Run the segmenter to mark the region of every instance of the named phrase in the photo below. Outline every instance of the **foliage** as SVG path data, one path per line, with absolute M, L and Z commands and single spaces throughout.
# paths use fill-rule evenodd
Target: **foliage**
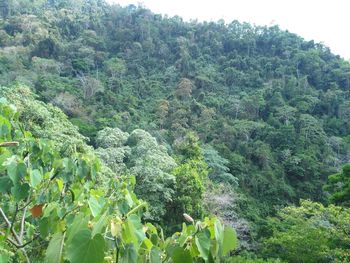
M 35 99 L 35 96 L 28 87 L 19 85 L 21 86 L 6 88 L 8 87 L 0 87 L 0 95 L 6 98 L 11 103 L 15 105 L 20 115 L 20 121 L 24 126 L 23 128 L 31 132 L 34 136 L 48 139 L 54 142 L 62 154 L 68 155 L 76 150 L 86 152 L 90 152 L 92 151 L 86 144 L 87 139 L 79 133 L 77 127 L 73 125 L 69 122 L 67 117 L 60 109 L 49 104 L 45 104 Z
M 239 256 L 234 258 L 233 258 L 228 262 L 233 263 L 281 263 L 284 262 L 279 259 L 269 259 L 265 260 L 260 258 L 248 258 Z
M 256 26 L 235 21 L 200 22 L 196 21 L 184 22 L 181 18 L 158 15 L 143 7 L 110 5 L 103 0 L 17 0 L 13 1 L 1 1 L 0 42 L 0 86 L 0 96 L 17 106 L 21 130 L 30 131 L 34 138 L 47 140 L 57 159 L 72 158 L 79 164 L 79 158 L 95 156 L 93 147 L 98 148 L 95 153 L 102 159 L 101 172 L 104 177 L 92 186 L 99 189 L 113 178 L 117 178 L 118 184 L 126 183 L 128 191 L 132 189 L 150 205 L 141 218 L 165 227 L 165 231 L 180 227 L 183 212 L 202 217 L 203 206 L 211 210 L 207 213 L 217 213 L 234 226 L 244 225 L 236 231 L 246 241 L 248 235 L 250 244 L 241 247 L 258 248 L 256 242 L 269 233 L 265 218 L 276 214 L 280 207 L 298 203 L 301 198 L 325 203 L 330 193 L 332 202 L 347 206 L 347 181 L 345 171 L 330 177 L 328 185 L 323 191 L 328 176 L 337 173 L 340 167 L 349 161 L 350 107 L 350 63 L 331 53 L 329 48 L 281 29 L 277 26 Z M 76 239 L 86 249 L 95 246 L 100 247 L 100 237 L 89 236 L 86 231 L 82 234 L 87 242 Z M 38 184 L 42 175 L 35 171 L 28 186 Z M 56 234 L 50 248 L 57 246 L 67 237 Z M 129 244 L 125 247 L 124 259 L 138 248 Z M 18 186 L 13 191 L 18 199 L 23 196 Z M 69 252 L 70 260 L 79 257 L 72 248 Z M 50 255 L 57 255 L 55 249 L 50 249 Z M 109 193 L 109 187 L 102 189 L 103 193 Z M 228 201 L 221 205 L 217 202 L 223 199 Z M 127 183 L 135 176 L 136 183 Z M 111 244 L 104 243 L 107 252 Z M 1 186 L 6 189 L 10 181 Z M 17 172 L 11 176 L 16 181 Z M 228 184 L 222 189 L 220 183 Z M 250 226 L 242 223 L 249 220 Z
M 180 223 L 183 213 L 189 213 L 197 218 L 201 218 L 203 214 L 203 195 L 204 191 L 203 180 L 206 175 L 206 165 L 203 161 L 199 160 L 190 160 L 175 168 L 172 173 L 174 175 L 176 182 L 174 197 L 172 202 L 168 204 L 167 215 L 166 221 L 169 222 L 170 226 L 176 225 Z
M 347 207 L 349 207 L 350 203 L 350 164 L 345 164 L 347 165 L 343 166 L 342 171 L 336 174 L 330 175 L 328 178 L 328 184 L 323 188 L 331 194 L 330 197 L 330 201 L 335 204 Z
M 303 200 L 298 207 L 291 206 L 283 209 L 278 212 L 278 217 L 269 219 L 272 235 L 264 241 L 265 249 L 264 247 L 265 255 L 272 257 L 278 257 L 289 262 L 348 262 L 350 256 L 348 250 L 350 240 L 348 234 L 350 227 L 350 210 L 340 207 L 332 205 L 325 207 L 321 204 Z
M 130 134 L 123 132 L 117 128 L 106 128 L 98 132 L 96 142 L 98 147 L 97 153 L 108 167 L 119 175 L 128 174 L 135 176 L 136 182 L 135 193 L 141 198 L 150 203 L 149 211 L 145 215 L 147 219 L 160 223 L 166 212 L 166 204 L 172 202 L 174 194 L 175 182 L 175 178 L 169 173 L 176 165 L 175 161 L 168 154 L 165 147 L 157 143 L 156 139 L 152 137 L 149 133 L 139 129 L 135 130 Z
M 208 166 L 204 159 L 201 148 L 199 144 L 198 139 L 193 133 L 188 133 L 184 137 L 179 139 L 176 143 L 176 149 L 179 155 L 178 159 L 179 165 L 172 170 L 172 174 L 175 179 L 175 191 L 173 201 L 168 204 L 167 214 L 165 221 L 170 223 L 171 228 L 169 229 L 177 228 L 181 222 L 182 214 L 187 212 L 197 218 L 201 218 L 203 215 L 203 201 L 205 188 L 204 185 L 208 178 Z
M 233 185 L 237 185 L 237 178 L 232 175 L 229 171 L 230 169 L 226 166 L 229 164 L 229 160 L 226 159 L 220 156 L 219 154 L 212 146 L 208 145 L 203 149 L 203 153 L 205 160 L 208 165 L 210 169 L 209 174 L 209 178 L 214 182 L 220 182 L 225 183 L 227 182 Z
M 228 22 L 184 22 L 180 17 L 162 17 L 142 7 L 109 5 L 102 0 L 77 1 L 67 0 L 30 2 L 24 1 L 9 1 L 3 21 L 0 25 L 1 38 L 0 59 L 0 84 L 9 86 L 16 82 L 24 83 L 33 88 L 40 99 L 58 106 L 79 126 L 81 132 L 94 144 L 97 132 L 106 127 L 117 127 L 129 133 L 136 129 L 145 129 L 177 154 L 177 144 L 190 132 L 198 136 L 202 145 L 211 145 L 221 158 L 220 172 L 212 168 L 210 178 L 229 181 L 234 185 L 237 177 L 240 192 L 259 205 L 247 208 L 246 212 L 255 209 L 260 216 L 275 213 L 275 207 L 308 198 L 322 201 L 326 199 L 321 189 L 328 175 L 335 173 L 338 167 L 347 160 L 348 147 L 343 139 L 350 132 L 349 95 L 349 63 L 332 54 L 328 48 L 321 44 L 305 40 L 276 26 L 268 27 L 254 26 L 236 21 Z M 56 132 L 50 139 L 66 139 Z M 223 166 L 223 158 L 230 162 Z
M 2 99 L 0 106 L 1 131 L 0 135 L 1 143 L 1 193 L 0 215 L 2 228 L 1 233 L 0 248 L 2 262 L 8 262 L 11 255 L 11 261 L 42 262 L 87 262 L 94 263 L 107 261 L 134 262 L 179 262 L 184 260 L 198 262 L 202 260 L 218 261 L 235 248 L 237 243 L 235 231 L 231 227 L 226 227 L 216 218 L 210 219 L 206 218 L 203 222 L 191 220 L 192 225 L 183 224 L 182 232 L 175 233 L 172 237 L 165 239 L 161 231 L 149 223 L 141 224 L 141 216 L 146 204 L 138 200 L 132 191 L 134 180 L 108 177 L 100 172 L 100 163 L 94 155 L 75 153 L 68 157 L 62 157 L 51 141 L 34 137 L 23 129 L 15 108 Z

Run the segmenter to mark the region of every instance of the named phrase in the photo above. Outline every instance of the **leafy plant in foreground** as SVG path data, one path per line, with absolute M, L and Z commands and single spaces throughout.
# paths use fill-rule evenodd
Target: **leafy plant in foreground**
M 191 225 L 183 224 L 182 230 L 165 239 L 162 231 L 149 223 L 142 222 L 142 214 L 147 204 L 137 198 L 133 192 L 135 181 L 133 177 L 115 179 L 107 169 L 102 169 L 98 159 L 92 154 L 75 153 L 68 157 L 62 157 L 50 141 L 35 138 L 23 129 L 14 108 L 2 99 L 0 106 L 0 198 L 0 258 L 2 262 L 79 262 L 95 263 L 103 262 L 220 262 L 231 251 L 235 249 L 237 241 L 235 232 L 232 228 L 224 226 L 219 219 L 215 218 L 195 222 L 192 218 L 187 217 Z

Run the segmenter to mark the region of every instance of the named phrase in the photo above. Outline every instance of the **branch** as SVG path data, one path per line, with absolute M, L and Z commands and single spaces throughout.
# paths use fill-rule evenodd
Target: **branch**
M 34 241 L 38 238 L 40 237 L 40 235 L 36 235 L 33 239 L 21 245 L 17 244 L 16 241 L 15 241 L 9 237 L 6 238 L 6 242 L 7 241 L 14 246 L 19 249 L 22 249 L 23 248 Z M 0 235 L 1 234 L 5 236 L 7 235 L 4 232 L 0 231 Z
M 6 142 L 0 143 L 0 147 L 15 147 L 19 146 L 19 142 L 15 141 L 11 141 L 13 142 Z
M 19 249 L 21 250 L 24 255 L 26 259 L 26 262 L 29 263 L 30 263 L 30 259 L 29 259 L 28 255 L 24 249 L 24 248 Z
M 15 246 L 18 248 L 23 248 L 34 241 L 38 238 L 40 237 L 40 235 L 36 235 L 34 238 L 27 242 L 21 245 Z
M 5 214 L 1 207 L 0 208 L 0 213 L 2 217 L 7 224 L 10 229 L 11 232 L 15 238 L 19 245 L 21 245 L 21 241 L 15 230 L 13 228 L 11 223 Z
M 17 243 L 17 246 L 16 245 L 14 241 L 13 243 L 13 240 L 7 238 L 7 240 L 17 247 L 22 245 L 23 245 L 20 238 L 19 237 L 16 232 L 13 228 L 11 223 L 4 212 L 0 206 L 0 214 L 1 216 L 4 220 L 10 229 L 11 232 L 15 238 Z M 30 261 L 30 260 L 26 252 L 23 247 L 20 249 L 24 255 L 26 259 L 26 262 L 29 263 Z
M 115 239 L 116 238 L 109 237 L 105 235 L 104 238 L 108 239 L 106 240 L 114 241 Z
M 25 206 L 23 212 L 23 214 L 21 222 L 20 236 L 19 237 L 22 243 L 23 238 L 25 223 L 25 219 L 28 206 Z
M 20 235 L 19 236 L 21 243 L 23 242 L 23 236 L 25 224 L 25 219 L 28 206 L 30 204 L 31 200 L 30 201 L 31 195 L 30 193 L 27 198 L 26 203 L 23 208 L 20 209 L 23 209 L 23 213 L 21 221 Z
M 10 229 L 11 233 L 12 232 L 14 225 L 17 215 L 19 209 L 18 208 L 18 203 L 16 203 L 16 208 L 12 221 Z
M 3 211 L 1 207 L 0 208 L 0 213 L 2 217 L 9 227 L 11 227 L 11 223 L 8 219 L 4 212 Z
M 29 205 L 32 201 L 33 200 L 29 200 L 28 202 L 23 205 L 23 206 L 18 209 L 21 210 L 22 210 Z
M 127 217 L 134 213 L 140 209 L 147 206 L 147 204 L 148 203 L 144 202 L 140 204 L 131 210 L 126 214 L 126 218 Z
M 75 210 L 80 208 L 80 206 L 77 206 L 75 207 L 69 211 L 66 212 L 61 219 L 62 220 L 70 213 L 74 211 Z

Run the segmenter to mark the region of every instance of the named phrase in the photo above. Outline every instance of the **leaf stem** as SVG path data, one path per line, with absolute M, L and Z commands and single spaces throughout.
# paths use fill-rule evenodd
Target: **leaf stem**
M 132 214 L 136 212 L 138 210 L 142 208 L 147 206 L 147 204 L 148 203 L 144 202 L 140 204 L 131 210 L 126 214 L 126 218 L 127 217 Z
M 117 240 L 117 238 L 114 238 L 115 243 L 116 247 L 116 263 L 120 262 L 119 261 L 119 248 Z

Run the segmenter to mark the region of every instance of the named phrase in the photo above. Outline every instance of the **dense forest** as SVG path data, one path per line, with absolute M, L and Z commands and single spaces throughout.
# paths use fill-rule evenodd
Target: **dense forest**
M 350 262 L 350 156 L 350 63 L 330 52 L 329 48 L 275 27 L 254 26 L 247 23 L 218 21 L 214 22 L 183 21 L 181 17 L 169 17 L 156 14 L 144 7 L 111 5 L 102 0 L 0 0 L 0 262 L 68 262 L 72 263 L 125 262 L 239 262 L 247 263 L 280 262 Z

